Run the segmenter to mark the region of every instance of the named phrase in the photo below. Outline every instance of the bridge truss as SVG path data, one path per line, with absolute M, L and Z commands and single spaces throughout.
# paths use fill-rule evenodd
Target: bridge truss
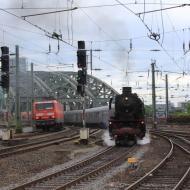
M 37 100 L 45 100 L 54 98 L 62 102 L 66 110 L 82 109 L 82 104 L 81 97 L 76 93 L 77 85 L 77 72 L 59 72 L 57 71 L 53 72 L 39 71 L 35 71 L 33 76 L 34 86 L 34 98 Z M 86 108 L 88 108 L 108 105 L 109 99 L 119 93 L 113 89 L 113 88 L 99 79 L 93 76 L 87 75 L 87 83 L 85 91 L 86 95 Z M 20 73 L 20 86 L 19 84 L 20 92 L 20 99 L 21 111 L 27 111 L 31 110 L 31 96 L 32 92 L 31 83 L 31 72 Z M 11 81 L 11 87 L 10 104 L 11 112 L 14 112 L 15 108 L 15 95 L 16 87 L 15 89 L 16 83 L 15 76 L 12 76 Z

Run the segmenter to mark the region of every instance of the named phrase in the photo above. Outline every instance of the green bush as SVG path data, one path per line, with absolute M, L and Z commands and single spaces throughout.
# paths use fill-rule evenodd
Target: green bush
M 190 123 L 190 114 L 186 114 L 182 113 L 184 114 L 180 114 L 176 115 L 178 114 L 172 115 L 170 115 L 167 120 L 167 122 L 172 123 L 186 124 Z

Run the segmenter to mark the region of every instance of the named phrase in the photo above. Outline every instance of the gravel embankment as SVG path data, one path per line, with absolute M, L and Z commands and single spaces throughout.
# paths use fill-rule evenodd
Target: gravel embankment
M 17 184 L 26 182 L 44 176 L 53 172 L 58 171 L 79 161 L 87 157 L 100 151 L 104 147 L 93 145 L 78 145 L 71 142 L 65 143 L 52 146 L 35 151 L 11 157 L 0 160 L 0 190 L 7 190 L 11 187 Z M 168 151 L 169 145 L 155 136 L 151 135 L 151 143 L 144 145 L 137 145 L 131 155 L 132 156 L 138 159 L 138 167 L 134 169 L 129 168 L 127 161 L 120 166 L 114 168 L 96 178 L 85 183 L 85 186 L 81 185 L 81 189 L 85 190 L 121 190 L 129 184 L 131 184 L 135 177 L 141 176 L 148 172 L 154 166 L 165 156 Z M 102 135 L 98 135 L 99 137 Z M 75 189 L 73 186 L 73 190 Z
M 113 168 L 107 172 L 91 180 L 83 185 L 80 185 L 80 189 L 77 185 L 77 190 L 122 190 L 126 187 L 133 182 L 134 178 L 138 178 L 142 176 L 152 169 L 163 157 L 167 154 L 169 145 L 163 141 L 156 137 L 152 135 L 150 144 L 142 145 L 137 145 L 135 149 L 131 154 L 131 156 L 136 158 L 138 161 L 138 167 L 135 169 L 130 168 L 127 162 L 127 161 L 121 165 L 117 167 Z M 76 186 L 70 189 L 75 190 Z
M 101 150 L 103 147 L 95 145 L 78 145 L 73 142 L 67 142 L 67 143 L 55 145 L 49 147 L 26 153 L 18 155 L 8 157 L 0 160 L 0 189 L 10 189 L 8 188 L 2 188 L 8 186 L 13 186 L 20 183 L 24 183 L 31 180 L 51 173 L 66 167 Z

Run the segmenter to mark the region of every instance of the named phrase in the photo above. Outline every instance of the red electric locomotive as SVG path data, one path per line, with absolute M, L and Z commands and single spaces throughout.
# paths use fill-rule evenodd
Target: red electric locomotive
M 36 127 L 36 128 L 40 128 L 44 130 L 48 130 L 51 128 L 55 129 L 59 129 L 62 127 L 64 120 L 64 116 L 63 105 L 57 101 L 55 100 L 47 100 L 49 101 L 44 101 L 34 102 L 34 119 Z

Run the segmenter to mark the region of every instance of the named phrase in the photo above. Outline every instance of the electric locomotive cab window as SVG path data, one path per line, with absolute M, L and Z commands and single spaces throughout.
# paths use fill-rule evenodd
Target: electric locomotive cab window
M 41 104 L 36 104 L 36 109 L 38 110 L 42 110 L 47 109 L 45 110 L 52 109 L 53 109 L 53 103 L 39 103 Z

